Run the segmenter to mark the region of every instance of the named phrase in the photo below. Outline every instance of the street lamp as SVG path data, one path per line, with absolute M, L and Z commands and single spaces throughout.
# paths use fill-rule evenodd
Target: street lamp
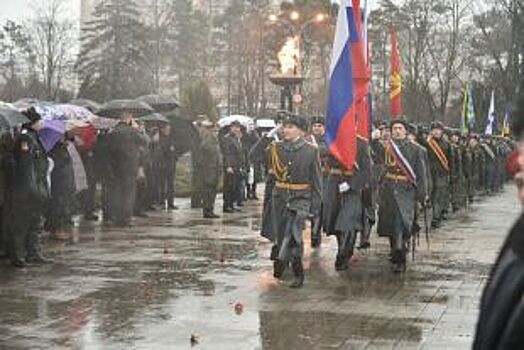
M 301 55 L 300 50 L 300 42 L 305 34 L 308 26 L 326 21 L 327 15 L 323 13 L 318 13 L 298 26 L 301 16 L 296 10 L 289 14 L 290 21 L 278 15 L 272 14 L 268 17 L 269 22 L 274 24 L 278 23 L 286 27 L 290 31 L 290 36 L 278 54 L 278 58 L 280 63 L 280 71 L 276 74 L 271 75 L 269 78 L 271 82 L 282 88 L 281 93 L 281 109 L 286 110 L 293 111 L 293 102 L 298 102 L 300 99 L 300 94 L 293 95 L 296 87 L 301 85 L 304 79 L 301 73 L 300 60 Z
M 290 15 L 290 19 L 293 21 L 298 21 L 300 18 L 300 14 L 296 11 L 292 11 Z

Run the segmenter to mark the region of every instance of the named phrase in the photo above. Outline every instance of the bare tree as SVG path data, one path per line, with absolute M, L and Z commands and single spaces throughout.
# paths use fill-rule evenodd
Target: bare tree
M 31 49 L 35 56 L 35 63 L 42 82 L 45 89 L 45 98 L 53 100 L 57 98 L 59 91 L 63 88 L 67 73 L 72 71 L 75 42 L 77 41 L 75 37 L 75 24 L 68 18 L 67 1 L 63 0 L 45 0 L 42 5 L 33 7 L 35 9 L 32 17 L 27 24 L 27 28 L 31 41 Z

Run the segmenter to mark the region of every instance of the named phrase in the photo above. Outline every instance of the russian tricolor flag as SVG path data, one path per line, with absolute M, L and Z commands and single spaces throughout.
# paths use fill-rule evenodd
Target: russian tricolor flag
M 354 15 L 349 0 L 343 0 L 342 4 L 339 9 L 332 55 L 332 59 L 330 71 L 330 79 L 329 92 L 326 121 L 326 132 L 325 136 L 326 142 L 332 154 L 348 169 L 352 169 L 356 159 L 356 148 L 357 144 L 356 133 L 355 89 L 354 84 L 352 52 L 352 45 L 351 38 L 358 40 L 358 31 L 355 24 Z

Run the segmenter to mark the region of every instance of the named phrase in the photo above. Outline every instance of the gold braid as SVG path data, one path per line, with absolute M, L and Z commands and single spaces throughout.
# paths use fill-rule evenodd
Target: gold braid
M 288 170 L 284 163 L 281 160 L 279 156 L 278 151 L 277 144 L 275 143 L 271 143 L 269 148 L 270 154 L 270 160 L 273 173 L 277 180 L 281 182 L 286 182 L 288 177 Z

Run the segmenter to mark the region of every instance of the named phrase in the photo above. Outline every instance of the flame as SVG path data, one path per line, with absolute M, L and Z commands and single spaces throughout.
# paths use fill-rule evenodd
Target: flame
M 298 37 L 289 37 L 286 41 L 282 48 L 278 54 L 278 58 L 280 65 L 280 70 L 281 74 L 286 75 L 297 75 L 298 73 L 299 61 L 300 53 L 298 45 Z

